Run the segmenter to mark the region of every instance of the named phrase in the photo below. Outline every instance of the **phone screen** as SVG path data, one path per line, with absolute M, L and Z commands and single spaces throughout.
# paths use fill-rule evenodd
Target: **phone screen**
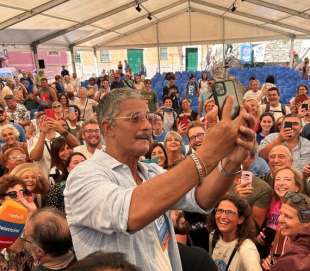
M 252 184 L 253 174 L 251 171 L 242 171 L 240 181 L 241 185 L 242 184 L 248 183 L 246 184 Z
M 291 128 L 292 130 L 292 125 L 293 127 L 292 122 L 285 122 L 284 124 L 284 128 Z
M 45 112 L 46 117 L 50 118 L 55 119 L 55 113 L 53 109 L 46 109 L 44 110 Z

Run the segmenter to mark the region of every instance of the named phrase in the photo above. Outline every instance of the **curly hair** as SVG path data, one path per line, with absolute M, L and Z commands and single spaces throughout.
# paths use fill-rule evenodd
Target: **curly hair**
M 4 199 L 6 192 L 7 194 L 8 189 L 13 187 L 16 185 L 20 185 L 24 188 L 22 189 L 26 189 L 26 187 L 25 183 L 21 178 L 16 176 L 5 175 L 0 178 L 0 198 L 1 200 Z
M 210 216 L 208 216 L 208 229 L 210 232 L 214 231 L 212 242 L 212 248 L 214 248 L 221 235 L 221 233 L 216 223 L 215 218 L 215 211 L 216 209 L 222 201 L 229 201 L 234 204 L 238 211 L 238 217 L 243 217 L 244 221 L 237 226 L 237 240 L 238 238 L 237 248 L 240 247 L 244 240 L 248 239 L 255 240 L 255 229 L 254 222 L 251 216 L 252 210 L 250 206 L 246 200 L 240 198 L 235 195 L 231 194 L 226 194 L 217 204 L 215 208 Z

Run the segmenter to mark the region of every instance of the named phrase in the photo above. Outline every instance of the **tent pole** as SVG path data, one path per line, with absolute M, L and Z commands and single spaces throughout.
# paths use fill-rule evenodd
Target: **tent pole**
M 98 65 L 97 56 L 97 50 L 94 46 L 93 50 L 94 60 L 95 62 L 96 74 L 97 78 L 99 75 Z
M 38 56 L 38 50 L 37 45 L 33 44 L 32 43 L 31 47 L 33 54 L 34 65 L 36 70 L 37 73 L 39 69 Z
M 222 46 L 223 62 L 223 67 L 225 70 L 225 19 L 223 16 L 223 27 L 222 31 L 223 35 L 222 40 L 223 38 L 222 42 Z
M 158 23 L 156 23 L 156 31 L 157 47 L 157 52 L 158 68 L 158 72 L 161 73 L 161 68 L 160 57 L 160 53 L 159 40 L 158 25 Z
M 294 54 L 293 55 L 294 46 L 295 36 L 292 36 L 290 40 L 290 60 L 289 67 L 292 68 L 293 68 Z
M 69 47 L 71 58 L 71 63 L 73 71 L 73 73 L 77 74 L 76 73 L 76 66 L 75 61 L 74 50 L 73 46 L 71 46 Z

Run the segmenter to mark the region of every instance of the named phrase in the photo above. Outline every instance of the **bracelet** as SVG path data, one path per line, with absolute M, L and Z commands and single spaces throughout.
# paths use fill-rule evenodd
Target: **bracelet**
M 199 183 L 201 183 L 203 179 L 203 178 L 207 176 L 207 172 L 205 166 L 198 157 L 195 153 L 190 154 L 189 156 L 193 161 L 195 165 L 199 178 Z
M 218 164 L 218 169 L 221 175 L 222 175 L 227 178 L 231 178 L 237 175 L 242 172 L 243 168 L 241 163 L 240 168 L 238 171 L 234 172 L 228 172 L 224 170 L 226 169 L 224 169 L 222 164 L 222 160 L 220 160 L 220 162 Z

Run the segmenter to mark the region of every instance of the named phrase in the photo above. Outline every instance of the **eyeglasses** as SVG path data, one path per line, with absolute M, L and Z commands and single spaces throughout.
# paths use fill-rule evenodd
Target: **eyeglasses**
M 100 133 L 100 129 L 85 129 L 85 131 L 84 129 L 85 133 L 91 134 L 92 133 L 96 133 L 96 134 Z
M 230 210 L 225 210 L 220 208 L 216 208 L 215 211 L 217 216 L 218 215 L 220 216 L 224 214 L 228 217 L 232 217 L 238 215 L 238 213 L 234 211 Z
M 31 192 L 26 189 L 22 189 L 18 191 L 11 191 L 4 194 L 6 196 L 8 196 L 12 199 L 16 199 L 18 196 L 18 192 L 22 194 L 24 196 L 31 196 L 32 194 L 32 192 Z
M 63 106 L 59 105 L 56 105 L 52 106 L 52 108 L 61 108 Z
M 129 116 L 125 117 L 119 117 L 113 119 L 115 120 L 120 119 L 124 119 L 131 120 L 129 121 L 136 124 L 146 120 L 148 120 L 150 122 L 154 120 L 154 114 L 149 112 L 143 113 L 145 112 L 134 112 Z
M 205 133 L 199 133 L 195 135 L 193 135 L 190 137 L 189 138 L 190 141 L 193 141 L 198 139 L 202 139 L 204 137 Z
M 285 200 L 290 200 L 292 203 L 297 204 L 298 204 L 302 202 L 306 202 L 305 196 L 304 198 L 300 193 L 292 192 L 287 192 L 284 197 Z
M 8 160 L 12 161 L 13 160 L 21 160 L 19 161 L 24 160 L 26 160 L 26 155 L 18 155 L 16 156 L 12 156 L 8 157 Z

